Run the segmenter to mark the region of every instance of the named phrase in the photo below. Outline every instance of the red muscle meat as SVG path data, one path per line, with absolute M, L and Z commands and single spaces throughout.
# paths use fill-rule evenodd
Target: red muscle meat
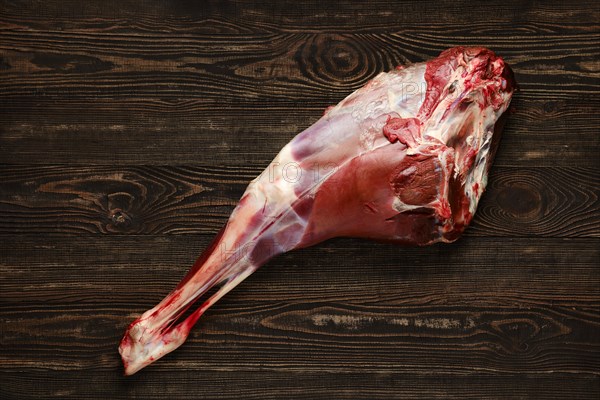
M 487 49 L 458 47 L 444 51 L 438 58 L 378 75 L 366 85 L 326 111 L 323 117 L 288 143 L 261 175 L 251 182 L 225 226 L 179 285 L 161 302 L 132 323 L 126 331 L 119 348 L 127 375 L 132 374 L 180 346 L 200 316 L 214 303 L 271 258 L 284 252 L 313 245 L 333 237 L 358 237 L 411 245 L 425 245 L 456 240 L 472 219 L 487 181 L 487 176 L 498 142 L 502 122 L 500 118 L 509 105 L 515 86 L 513 74 L 503 60 Z M 180 316 L 213 286 L 219 289 L 184 320 Z

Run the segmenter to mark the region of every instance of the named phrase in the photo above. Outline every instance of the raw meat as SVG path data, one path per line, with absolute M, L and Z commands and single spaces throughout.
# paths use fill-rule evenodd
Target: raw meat
M 411 245 L 426 245 L 440 241 L 451 242 L 457 239 L 471 220 L 487 182 L 487 176 L 498 142 L 501 126 L 500 116 L 506 111 L 515 87 L 513 74 L 504 61 L 486 48 L 458 48 L 447 49 L 437 59 L 380 74 L 335 106 L 328 109 L 323 117 L 287 144 L 262 174 L 252 181 L 225 226 L 179 285 L 157 306 L 146 312 L 129 326 L 119 348 L 127 375 L 132 374 L 180 346 L 198 319 L 208 308 L 272 257 L 290 250 L 306 247 L 337 236 L 358 237 Z M 212 287 L 220 288 L 186 319 L 180 320 L 184 312 L 200 297 Z

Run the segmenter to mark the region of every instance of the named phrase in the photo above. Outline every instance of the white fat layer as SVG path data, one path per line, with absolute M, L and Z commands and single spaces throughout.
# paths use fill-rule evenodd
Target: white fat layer
M 465 191 L 470 203 L 469 210 L 471 214 L 475 213 L 479 200 L 488 183 L 487 178 L 486 167 L 490 153 L 494 126 L 499 117 L 505 112 L 510 103 L 509 99 L 502 104 L 504 105 L 494 112 L 490 106 L 487 110 L 491 111 L 484 114 L 485 116 L 483 123 L 479 125 L 479 134 L 477 138 L 481 144 L 471 171 L 466 177 L 465 184 Z M 478 186 L 478 191 L 473 190 L 476 183 Z M 486 126 L 490 129 L 485 130 Z
M 409 211 L 423 207 L 423 205 L 412 205 L 404 203 L 400 198 L 396 197 L 395 197 L 393 201 L 392 208 L 396 211 L 400 213 L 406 212 Z
M 258 203 L 263 203 L 268 200 L 278 203 L 290 204 L 298 197 L 295 193 L 295 185 L 298 174 L 305 173 L 295 159 L 292 153 L 292 148 L 289 144 L 283 147 L 275 158 L 263 172 L 263 173 L 252 181 L 249 188 L 254 188 L 253 192 Z
M 387 91 L 388 102 L 390 106 L 390 110 L 398 114 L 400 118 L 412 118 L 416 116 L 423 103 L 427 86 L 425 79 L 426 64 L 417 64 L 415 66 L 391 73 L 390 85 Z

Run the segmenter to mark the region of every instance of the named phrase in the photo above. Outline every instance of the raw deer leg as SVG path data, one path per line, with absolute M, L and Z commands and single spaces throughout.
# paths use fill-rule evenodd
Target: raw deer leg
M 272 257 L 290 250 L 310 246 L 335 236 L 350 236 L 415 245 L 425 245 L 441 241 L 450 242 L 457 239 L 471 220 L 487 181 L 487 176 L 498 142 L 501 125 L 499 119 L 508 107 L 515 85 L 511 69 L 490 51 L 482 48 L 452 48 L 427 63 L 417 64 L 379 75 L 334 107 L 328 109 L 322 118 L 287 144 L 265 171 L 250 184 L 226 225 L 183 280 L 165 299 L 130 325 L 123 338 L 119 349 L 128 376 L 180 346 L 200 316 L 214 303 Z M 179 318 L 200 297 L 216 285 L 219 289 L 185 320 Z

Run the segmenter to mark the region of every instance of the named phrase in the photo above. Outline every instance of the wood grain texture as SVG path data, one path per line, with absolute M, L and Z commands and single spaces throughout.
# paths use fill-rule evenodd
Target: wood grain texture
M 75 399 L 285 399 L 487 398 L 596 399 L 600 396 L 600 83 L 600 9 L 594 1 L 402 1 L 336 2 L 226 1 L 0 0 L 0 399 L 70 398 Z M 325 107 L 336 103 L 383 70 L 428 59 L 454 45 L 488 45 L 511 64 L 520 85 L 483 201 L 466 236 L 453 245 L 407 248 L 352 239 L 339 239 L 275 258 L 208 311 L 183 347 L 133 377 L 124 378 L 116 348 L 126 325 L 169 293 L 224 222 L 246 186 L 291 138 L 317 120 Z
M 334 369 L 323 371 L 290 371 L 285 369 L 269 370 L 249 370 L 236 368 L 244 373 L 233 374 L 229 371 L 207 370 L 149 371 L 145 374 L 126 379 L 115 374 L 99 378 L 96 370 L 78 372 L 60 371 L 45 373 L 32 371 L 29 379 L 24 379 L 23 375 L 16 372 L 4 373 L 10 384 L 7 395 L 27 399 L 38 399 L 42 396 L 71 397 L 81 399 L 95 399 L 98 395 L 93 388 L 103 385 L 103 395 L 112 398 L 155 398 L 157 393 L 168 393 L 170 399 L 187 400 L 191 396 L 206 396 L 206 398 L 231 399 L 279 400 L 285 398 L 312 400 L 316 398 L 342 399 L 357 398 L 379 399 L 400 398 L 412 399 L 433 398 L 479 399 L 532 398 L 592 398 L 595 393 L 594 380 L 588 377 L 565 374 L 530 376 L 521 374 L 497 376 L 482 374 L 463 376 L 437 374 L 435 382 L 421 374 L 387 372 L 383 373 L 338 371 Z M 190 385 L 194 386 L 185 395 L 181 390 L 182 386 Z M 71 381 L 85 382 L 89 385 L 72 386 Z M 557 375 L 565 383 L 555 387 Z M 48 376 L 52 377 L 54 387 L 48 388 Z M 23 395 L 22 386 L 28 386 L 28 392 Z M 333 382 L 337 383 L 336 387 L 332 387 Z M 444 387 L 442 392 L 438 386 Z
M 263 171 L 262 167 L 170 167 L 166 166 L 138 167 L 105 167 L 45 166 L 25 168 L 20 166 L 0 168 L 0 233 L 18 232 L 22 233 L 43 232 L 47 233 L 164 234 L 216 233 L 224 224 L 249 182 Z M 554 168 L 494 167 L 489 178 L 491 183 L 467 234 L 479 236 L 536 237 L 600 237 L 600 168 Z

